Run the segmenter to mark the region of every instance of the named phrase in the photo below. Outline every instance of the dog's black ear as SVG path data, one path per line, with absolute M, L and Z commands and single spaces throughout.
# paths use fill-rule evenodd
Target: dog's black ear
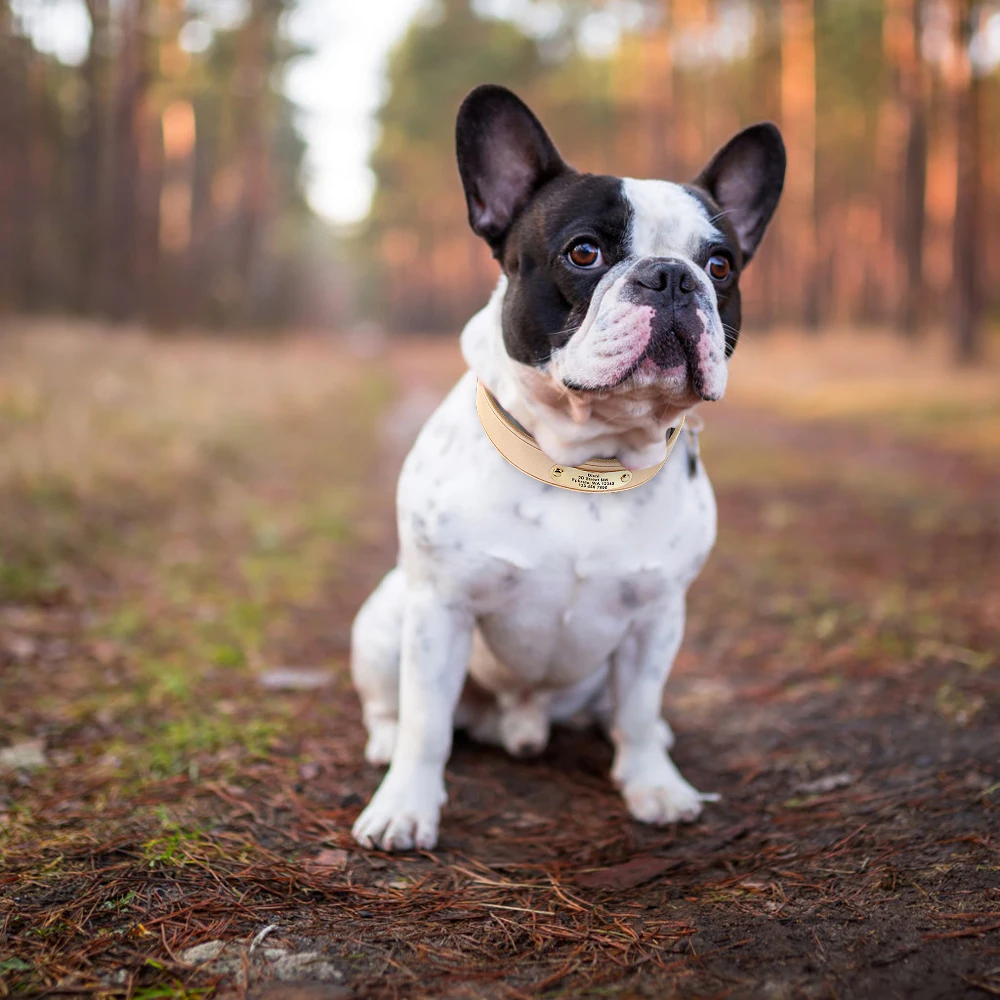
M 693 183 L 708 192 L 716 202 L 735 230 L 745 262 L 751 258 L 761 240 L 780 198 L 786 169 L 786 152 L 779 129 L 773 123 L 763 122 L 749 127 L 738 133 L 717 152 Z
M 527 106 L 508 89 L 494 85 L 481 85 L 468 95 L 459 109 L 456 127 L 456 146 L 458 165 L 467 200 L 470 225 L 497 253 L 513 221 L 538 189 L 548 181 L 568 169 L 539 121 Z

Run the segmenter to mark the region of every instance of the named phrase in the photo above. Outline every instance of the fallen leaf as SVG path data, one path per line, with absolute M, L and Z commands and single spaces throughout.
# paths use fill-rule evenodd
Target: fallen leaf
M 347 851 L 340 849 L 325 849 L 320 851 L 318 855 L 308 861 L 307 865 L 312 868 L 323 869 L 342 870 L 346 868 L 347 861 L 349 856 Z
M 854 782 L 854 778 L 846 771 L 822 777 L 813 781 L 801 783 L 795 786 L 794 791 L 807 794 L 824 794 L 842 788 L 850 786 Z
M 588 888 L 604 888 L 620 890 L 634 887 L 650 880 L 678 863 L 667 859 L 647 856 L 633 858 L 624 863 L 600 870 L 581 873 L 576 876 L 576 882 Z

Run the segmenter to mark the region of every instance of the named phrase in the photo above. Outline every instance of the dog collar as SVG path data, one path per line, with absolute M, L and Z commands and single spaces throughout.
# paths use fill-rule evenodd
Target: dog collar
M 662 468 L 679 438 L 684 418 L 677 427 L 668 429 L 666 453 L 661 463 L 641 470 L 628 470 L 615 459 L 592 459 L 579 466 L 553 464 L 530 435 L 511 417 L 483 384 L 479 382 L 477 388 L 476 407 L 483 429 L 500 454 L 511 464 L 526 474 L 544 483 L 575 491 L 586 492 L 618 492 L 634 488 L 652 479 Z

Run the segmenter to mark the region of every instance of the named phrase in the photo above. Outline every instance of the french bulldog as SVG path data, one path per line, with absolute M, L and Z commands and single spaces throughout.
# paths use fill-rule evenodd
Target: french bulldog
M 457 116 L 457 160 L 472 229 L 490 246 L 502 272 L 494 294 L 462 331 L 461 347 L 469 369 L 423 427 L 401 470 L 397 495 L 399 560 L 359 611 L 353 627 L 351 667 L 368 735 L 365 759 L 390 768 L 352 830 L 359 844 L 389 850 L 435 847 L 445 792 L 444 773 L 456 727 L 521 757 L 544 750 L 552 723 L 602 726 L 614 745 L 612 777 L 634 819 L 660 825 L 696 819 L 706 799 L 683 778 L 669 756 L 674 737 L 661 715 L 664 686 L 683 635 L 686 591 L 706 560 L 716 537 L 716 506 L 709 481 L 688 433 L 654 478 L 631 490 L 589 494 L 542 482 L 507 462 L 476 417 L 478 382 L 554 464 L 570 467 L 601 456 L 638 471 L 663 461 L 669 439 L 693 406 L 722 397 L 741 324 L 739 279 L 763 237 L 783 188 L 786 158 L 780 131 L 772 123 L 753 124 L 730 139 L 690 184 L 580 173 L 566 164 L 533 112 L 507 88 L 485 84 L 468 95 Z

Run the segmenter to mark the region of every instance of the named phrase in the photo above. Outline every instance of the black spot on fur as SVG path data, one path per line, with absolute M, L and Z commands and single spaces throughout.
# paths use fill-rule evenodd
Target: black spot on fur
M 632 582 L 627 580 L 621 582 L 620 589 L 620 599 L 623 607 L 631 610 L 637 608 L 640 603 L 636 587 Z
M 688 442 L 687 447 L 687 454 L 689 478 L 695 478 L 698 471 L 698 463 L 699 461 L 697 453 Z

